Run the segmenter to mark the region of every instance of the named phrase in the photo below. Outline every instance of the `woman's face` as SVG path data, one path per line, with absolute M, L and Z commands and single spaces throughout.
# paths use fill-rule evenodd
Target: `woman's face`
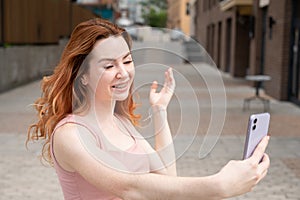
M 113 100 L 117 101 L 121 101 L 125 100 L 128 96 L 130 87 L 132 84 L 135 72 L 132 58 L 131 53 L 128 46 L 126 42 L 122 36 L 112 36 L 102 40 L 97 41 L 92 51 L 88 56 L 89 71 L 84 77 L 86 80 L 88 86 L 92 92 L 97 101 L 109 101 Z

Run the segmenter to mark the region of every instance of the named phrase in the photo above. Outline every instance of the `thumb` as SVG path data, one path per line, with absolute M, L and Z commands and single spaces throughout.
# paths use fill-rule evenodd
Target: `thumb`
M 156 93 L 156 88 L 157 90 L 158 85 L 157 81 L 153 81 L 153 84 L 152 82 L 150 93 Z

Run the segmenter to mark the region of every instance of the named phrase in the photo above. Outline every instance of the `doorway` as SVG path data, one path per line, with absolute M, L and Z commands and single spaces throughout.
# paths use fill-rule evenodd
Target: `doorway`
M 295 11 L 300 10 L 300 4 L 297 0 L 293 0 L 293 15 L 291 33 L 291 53 L 290 72 L 289 76 L 290 84 L 289 82 L 290 87 L 289 92 L 289 99 L 293 102 L 299 105 L 300 105 L 300 13 Z
M 229 72 L 230 71 L 231 61 L 231 42 L 232 26 L 232 19 L 230 18 L 229 17 L 226 21 L 226 53 L 225 51 L 226 56 L 224 57 L 226 57 L 225 68 L 225 72 Z
M 262 37 L 261 44 L 261 52 L 260 59 L 261 57 L 259 65 L 260 67 L 258 73 L 260 74 L 264 74 L 265 62 L 265 53 L 266 39 L 267 23 L 267 18 L 268 8 L 267 6 L 263 8 L 262 9 L 262 32 L 261 39 Z

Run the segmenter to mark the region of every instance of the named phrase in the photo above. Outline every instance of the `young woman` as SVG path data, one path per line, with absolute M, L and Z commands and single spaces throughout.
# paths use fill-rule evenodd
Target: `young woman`
M 138 133 L 134 127 L 138 122 L 139 117 L 133 113 L 136 106 L 132 97 L 132 84 L 135 72 L 133 61 L 131 55 L 131 42 L 126 32 L 122 29 L 107 21 L 100 19 L 93 19 L 80 24 L 75 28 L 58 64 L 52 75 L 44 78 L 42 86 L 43 94 L 36 102 L 36 108 L 39 114 L 39 121 L 30 127 L 27 141 L 32 140 L 44 139 L 45 143 L 42 151 L 43 158 L 52 164 L 56 170 L 64 195 L 65 199 L 85 199 L 89 200 L 110 199 L 127 199 L 131 200 L 152 199 L 221 199 L 238 195 L 248 192 L 266 175 L 270 163 L 268 155 L 264 152 L 270 138 L 265 137 L 258 146 L 252 157 L 242 161 L 230 161 L 219 173 L 205 177 L 176 177 L 176 166 L 174 149 L 167 118 L 166 109 L 173 94 L 175 83 L 171 67 L 165 73 L 165 83 L 161 91 L 157 92 L 157 82 L 153 82 L 150 91 L 149 100 L 152 107 L 152 116 L 155 128 L 155 148 L 151 147 L 145 139 Z M 259 162 L 263 156 L 263 161 Z

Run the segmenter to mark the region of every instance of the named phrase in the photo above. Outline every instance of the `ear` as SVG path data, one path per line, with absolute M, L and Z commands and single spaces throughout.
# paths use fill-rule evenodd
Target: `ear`
M 86 86 L 88 83 L 87 76 L 86 75 L 82 75 L 81 80 L 80 80 L 82 84 Z

